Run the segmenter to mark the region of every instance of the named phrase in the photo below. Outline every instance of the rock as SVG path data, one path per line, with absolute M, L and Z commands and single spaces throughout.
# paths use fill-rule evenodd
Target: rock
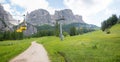
M 46 24 L 51 25 L 55 25 L 56 21 L 57 20 L 62 18 L 66 19 L 61 21 L 63 24 L 79 23 L 86 23 L 82 20 L 82 16 L 76 15 L 73 14 L 72 10 L 68 9 L 61 10 L 59 11 L 55 11 L 55 14 L 54 15 L 50 15 L 48 11 L 43 9 L 40 9 L 33 11 L 29 14 L 27 14 L 26 18 L 27 22 L 33 25 L 41 26 L 42 25 Z
M 3 6 L 0 4 L 0 30 L 3 31 L 9 31 L 7 30 L 11 31 L 15 30 L 13 28 L 14 25 L 9 22 L 15 19 L 12 18 L 12 15 L 4 10 Z
M 82 18 L 82 16 L 76 15 L 75 14 L 75 18 L 76 22 L 81 23 L 85 23 Z
M 56 20 L 59 19 L 64 18 L 65 20 L 60 21 L 64 24 L 69 24 L 73 22 L 75 22 L 75 18 L 71 10 L 69 9 L 63 9 L 65 10 L 55 11 L 55 14 L 54 15 Z
M 56 20 L 59 19 L 64 18 L 65 20 L 60 21 L 64 24 L 79 23 L 84 23 L 83 19 L 82 21 L 82 16 L 76 15 L 73 14 L 72 10 L 68 9 L 63 9 L 65 10 L 55 11 L 55 15 L 54 15 Z
M 36 10 L 32 12 L 29 14 L 28 13 L 26 17 L 27 23 L 29 23 L 33 25 L 38 25 L 38 26 L 46 24 L 52 25 L 54 23 L 51 21 L 51 19 L 52 21 L 51 16 L 48 11 L 47 11 L 43 9 L 40 9 Z
M 37 28 L 36 27 L 32 25 L 27 23 L 27 30 L 26 30 L 23 32 L 25 36 L 30 36 L 36 33 L 37 33 Z

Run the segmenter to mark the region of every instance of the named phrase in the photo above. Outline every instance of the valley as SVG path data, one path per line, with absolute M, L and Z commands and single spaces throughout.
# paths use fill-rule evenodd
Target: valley
M 71 36 L 65 37 L 64 41 L 59 41 L 61 40 L 57 37 L 51 36 L 35 38 L 26 39 L 22 40 L 10 41 L 6 41 L 0 42 L 0 56 L 1 54 L 0 58 L 1 62 L 5 62 L 8 61 L 17 55 L 21 52 L 23 51 L 30 46 L 30 42 L 35 41 L 38 43 L 43 44 L 43 45 L 47 51 L 48 53 L 49 59 L 50 57 L 51 62 L 68 62 L 66 61 L 73 62 L 89 62 L 87 61 L 94 62 L 119 62 L 120 60 L 120 54 L 119 50 L 120 51 L 119 45 L 120 37 L 119 39 L 120 35 L 120 30 L 119 32 L 120 28 L 119 29 L 120 25 L 120 24 L 117 24 L 110 29 L 111 33 L 112 34 L 106 34 L 103 32 L 99 30 L 97 31 L 88 33 L 83 35 Z

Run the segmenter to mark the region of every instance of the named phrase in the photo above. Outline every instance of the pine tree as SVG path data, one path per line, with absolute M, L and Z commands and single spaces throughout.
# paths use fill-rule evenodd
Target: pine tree
M 56 21 L 55 30 L 55 36 L 59 36 L 59 32 L 60 33 L 58 21 Z
M 118 22 L 118 19 L 116 15 L 113 15 L 106 20 L 101 23 L 101 27 L 102 31 L 106 31 L 107 29 L 107 32 L 110 32 L 109 29 L 110 28 Z
M 70 35 L 72 36 L 77 35 L 77 33 L 76 26 L 75 28 L 74 26 L 70 28 Z

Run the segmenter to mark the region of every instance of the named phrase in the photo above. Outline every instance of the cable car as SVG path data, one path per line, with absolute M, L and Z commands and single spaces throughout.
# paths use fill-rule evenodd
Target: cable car
M 22 30 L 26 30 L 28 28 L 25 26 L 21 26 L 20 29 Z
M 18 30 L 17 28 L 16 32 L 22 32 L 27 29 L 27 27 L 25 15 L 23 15 L 24 17 L 23 23 L 22 23 L 18 25 Z M 17 22 L 20 23 L 20 21 Z
M 27 25 L 25 21 L 23 21 L 23 25 L 19 26 L 19 28 L 15 31 L 18 32 L 22 32 L 27 29 Z
M 21 29 L 17 29 L 16 32 L 22 32 L 22 30 Z

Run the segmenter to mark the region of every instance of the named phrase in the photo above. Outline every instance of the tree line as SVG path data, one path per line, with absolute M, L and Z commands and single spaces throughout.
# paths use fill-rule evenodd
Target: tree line
M 22 32 L 18 32 L 20 33 L 13 31 L 15 32 L 8 31 L 4 31 L 6 32 L 0 32 L 0 41 L 7 40 L 20 40 L 24 38 L 23 33 Z
M 119 20 L 120 22 L 120 19 L 114 14 L 106 20 L 101 23 L 101 30 L 106 32 L 108 35 L 110 32 L 110 30 L 109 30 L 112 26 L 116 24 L 116 23 L 120 23 Z
M 12 31 L 6 31 L 2 32 L 1 30 L 0 34 L 0 41 L 7 40 L 20 40 L 25 38 L 36 37 L 50 36 L 55 36 L 59 37 L 60 35 L 59 36 L 60 30 L 60 28 L 58 27 L 60 27 L 58 23 L 56 21 L 56 25 L 54 26 L 46 25 L 39 27 L 36 28 L 38 29 L 37 33 L 27 37 L 25 36 L 24 36 L 23 32 L 16 32 L 16 30 Z M 66 36 L 72 36 L 82 34 L 93 31 L 95 31 L 95 29 L 88 28 L 84 27 L 77 27 L 73 25 L 69 26 L 65 26 L 67 27 L 63 28 L 63 35 Z M 68 28 L 67 29 L 67 30 L 64 29 Z

